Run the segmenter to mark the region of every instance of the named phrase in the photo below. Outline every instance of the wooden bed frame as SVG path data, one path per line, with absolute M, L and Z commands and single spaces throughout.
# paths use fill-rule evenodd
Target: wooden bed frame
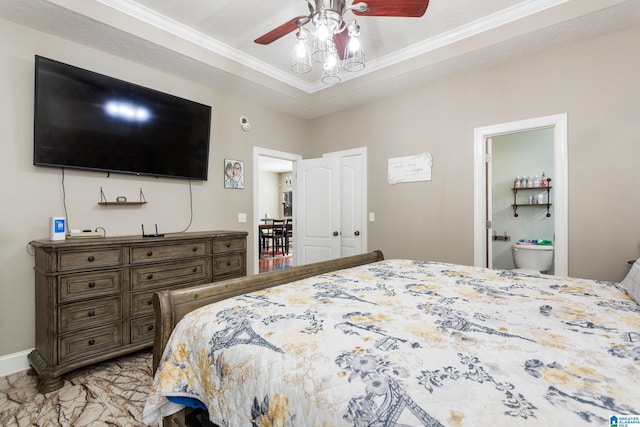
M 166 290 L 155 293 L 153 297 L 153 303 L 155 311 L 155 337 L 153 351 L 153 371 L 155 372 L 161 359 L 164 349 L 175 326 L 186 314 L 200 307 L 232 297 L 296 281 L 317 275 L 383 260 L 384 256 L 381 251 L 377 250 L 368 253 L 279 270 L 275 271 L 176 290 Z M 163 426 L 168 427 L 177 425 L 185 426 L 185 410 L 163 420 Z

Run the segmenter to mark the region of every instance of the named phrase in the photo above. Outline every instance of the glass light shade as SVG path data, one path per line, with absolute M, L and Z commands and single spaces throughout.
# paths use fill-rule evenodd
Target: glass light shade
M 311 57 L 312 57 L 314 61 L 324 63 L 328 57 L 328 53 L 330 49 L 330 45 L 332 41 L 324 39 L 318 37 L 313 41 Z
M 321 81 L 328 85 L 335 85 L 341 81 L 339 60 L 334 45 L 333 48 L 329 53 L 323 65 L 322 72 Z
M 365 66 L 365 55 L 358 37 L 353 35 L 350 41 L 345 48 L 344 54 L 343 59 L 344 57 L 343 67 L 345 71 L 352 72 L 357 72 L 363 70 Z
M 333 44 L 332 35 L 333 33 L 329 25 L 325 16 L 319 16 L 317 23 L 317 33 L 312 45 L 312 51 L 311 56 L 314 61 L 324 63 L 326 60 Z
M 297 41 L 293 51 L 291 67 L 292 71 L 302 74 L 309 72 L 312 68 L 310 51 L 308 46 L 306 42 L 306 34 L 301 29 L 297 34 Z

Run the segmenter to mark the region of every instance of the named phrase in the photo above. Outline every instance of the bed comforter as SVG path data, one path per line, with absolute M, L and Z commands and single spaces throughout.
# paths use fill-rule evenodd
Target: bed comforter
M 208 409 L 211 421 L 221 426 L 473 426 L 608 425 L 610 416 L 640 413 L 640 307 L 615 283 L 550 276 L 531 276 L 514 272 L 409 260 L 388 260 L 315 277 L 222 301 L 193 311 L 178 324 L 166 348 L 144 410 L 143 420 L 150 424 L 184 407 L 167 399 L 168 395 L 200 402 Z

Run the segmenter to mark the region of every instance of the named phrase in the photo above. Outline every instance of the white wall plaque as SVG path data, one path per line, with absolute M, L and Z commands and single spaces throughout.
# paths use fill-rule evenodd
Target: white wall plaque
M 388 183 L 392 185 L 405 182 L 426 181 L 430 181 L 431 177 L 432 157 L 431 153 L 423 153 L 418 155 L 394 158 L 388 159 Z

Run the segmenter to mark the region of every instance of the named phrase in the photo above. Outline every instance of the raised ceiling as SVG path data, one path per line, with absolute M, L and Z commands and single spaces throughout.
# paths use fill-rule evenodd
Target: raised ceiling
M 187 2 L 174 0 L 0 0 L 0 17 L 153 67 L 193 81 L 246 97 L 299 117 L 312 118 L 370 101 L 416 86 L 421 86 L 448 76 L 528 56 L 545 49 L 559 47 L 640 24 L 640 0 L 431 0 L 425 16 L 419 18 L 357 17 L 368 64 L 361 73 L 344 73 L 342 83 L 328 87 L 319 82 L 318 67 L 310 74 L 294 74 L 288 69 L 295 38 L 293 33 L 267 46 L 255 44 L 253 40 L 291 18 L 308 13 L 306 0 L 191 0 Z

